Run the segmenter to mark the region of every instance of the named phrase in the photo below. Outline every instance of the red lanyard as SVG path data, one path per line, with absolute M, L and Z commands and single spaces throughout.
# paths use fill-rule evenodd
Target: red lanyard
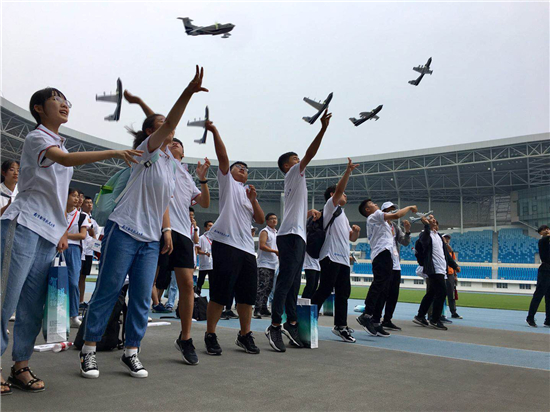
M 73 223 L 76 217 L 77 213 L 77 211 L 75 211 L 75 213 L 71 221 L 71 222 L 68 227 L 67 230 L 69 230 Z

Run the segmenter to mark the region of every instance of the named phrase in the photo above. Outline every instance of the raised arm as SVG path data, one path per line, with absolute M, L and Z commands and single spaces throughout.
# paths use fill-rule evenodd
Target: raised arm
M 82 152 L 66 153 L 58 147 L 50 147 L 46 152 L 45 157 L 65 167 L 77 166 L 92 163 L 99 162 L 107 159 L 116 158 L 124 160 L 130 167 L 132 163 L 138 163 L 138 161 L 134 159 L 134 156 L 140 156 L 144 151 L 134 150 L 110 150 L 102 151 Z
M 208 89 L 202 87 L 202 81 L 204 72 L 202 67 L 199 71 L 199 66 L 196 66 L 196 72 L 195 76 L 180 96 L 168 114 L 162 126 L 149 136 L 148 150 L 152 152 L 161 146 L 165 140 L 176 128 L 193 94 L 203 91 L 208 92 Z
M 414 213 L 417 212 L 417 208 L 414 204 L 413 206 L 408 206 L 397 211 L 398 212 L 392 213 L 384 213 L 384 218 L 386 221 L 393 220 L 397 220 L 406 215 L 409 211 Z
M 332 201 L 334 206 L 338 205 L 345 190 L 346 189 L 351 172 L 359 165 L 357 164 L 353 164 L 351 159 L 348 157 L 348 164 L 346 170 L 344 174 L 337 184 L 336 189 L 332 197 Z
M 209 188 L 207 182 L 207 178 L 206 180 L 208 170 L 211 164 L 207 157 L 202 165 L 199 160 L 196 170 L 196 174 L 199 179 L 199 183 L 201 184 L 201 194 L 197 196 L 196 201 L 200 206 L 204 208 L 208 208 L 210 203 L 210 197 Z
M 247 190 L 247 195 L 252 204 L 253 208 L 253 217 L 255 222 L 259 224 L 263 224 L 265 220 L 265 216 L 263 211 L 257 199 L 257 193 L 255 187 L 251 184 Z
M 325 133 L 328 127 L 332 113 L 328 113 L 328 109 L 326 109 L 321 119 L 321 129 L 313 141 L 310 145 L 300 162 L 300 172 L 304 171 L 306 167 L 315 156 L 319 148 Z
M 219 165 L 219 169 L 225 176 L 229 171 L 229 160 L 225 146 L 221 138 L 217 129 L 211 121 L 207 121 L 205 126 L 208 131 L 212 132 L 214 140 L 215 149 L 218 160 Z
M 133 95 L 127 90 L 124 91 L 124 96 L 127 101 L 131 104 L 138 104 L 141 108 L 145 115 L 148 117 L 156 113 L 139 97 Z

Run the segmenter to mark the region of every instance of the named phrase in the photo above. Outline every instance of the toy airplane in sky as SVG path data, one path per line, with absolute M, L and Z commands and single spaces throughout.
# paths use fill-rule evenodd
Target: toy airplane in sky
M 191 36 L 208 35 L 214 35 L 212 36 L 223 34 L 222 38 L 227 38 L 231 36 L 230 32 L 236 26 L 230 23 L 222 24 L 216 24 L 208 26 L 196 26 L 191 23 L 193 20 L 187 17 L 179 17 L 178 19 L 182 20 L 183 22 L 186 33 Z
M 419 221 L 423 218 L 428 216 L 433 213 L 433 210 L 431 210 L 425 213 L 418 212 L 416 213 L 417 217 L 412 217 L 409 219 L 411 223 L 415 223 Z
M 430 76 L 433 72 L 434 71 L 430 70 L 431 61 L 432 63 L 432 58 L 430 57 L 427 62 L 424 66 L 421 66 L 413 67 L 413 70 L 418 72 L 422 74 L 415 80 L 410 80 L 408 83 L 415 86 L 418 86 L 425 74 L 430 74 Z
M 357 119 L 353 117 L 349 119 L 355 126 L 358 126 L 365 122 L 365 121 L 373 119 L 376 121 L 379 119 L 378 113 L 382 110 L 383 106 L 384 105 L 379 105 L 378 107 L 373 110 L 369 112 L 361 112 L 360 115 L 360 119 Z
M 123 90 L 121 80 L 119 77 L 117 80 L 117 90 L 115 94 L 106 95 L 106 92 L 102 95 L 96 95 L 96 101 L 102 101 L 116 103 L 117 105 L 115 111 L 112 115 L 106 116 L 104 119 L 108 121 L 119 121 L 120 117 L 122 102 Z
M 304 97 L 303 100 L 311 106 L 318 110 L 318 111 L 314 116 L 310 117 L 303 117 L 303 120 L 311 124 L 314 124 L 315 122 L 325 109 L 327 109 L 331 100 L 332 100 L 333 95 L 332 91 L 328 96 L 324 102 L 317 102 L 308 98 Z
M 204 133 L 202 138 L 200 139 L 194 140 L 195 143 L 201 144 L 205 144 L 206 142 L 207 131 L 205 127 L 205 123 L 209 120 L 209 111 L 208 106 L 206 106 L 205 113 L 205 118 L 204 120 L 200 120 L 188 121 L 187 126 L 200 127 L 204 127 Z

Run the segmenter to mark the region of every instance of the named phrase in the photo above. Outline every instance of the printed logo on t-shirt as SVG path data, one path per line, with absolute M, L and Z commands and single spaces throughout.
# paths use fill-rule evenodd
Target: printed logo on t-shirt
M 47 224 L 51 227 L 54 228 L 56 225 L 53 223 L 48 219 L 44 217 L 37 213 L 33 213 L 35 214 L 33 216 L 37 218 Z
M 214 232 L 221 235 L 225 237 L 230 237 L 230 235 L 228 234 L 226 234 L 218 230 L 214 229 L 213 232 Z
M 122 224 L 121 229 L 136 235 L 139 236 L 143 236 L 143 232 L 140 232 L 134 229 L 127 226 L 127 225 L 123 225 Z

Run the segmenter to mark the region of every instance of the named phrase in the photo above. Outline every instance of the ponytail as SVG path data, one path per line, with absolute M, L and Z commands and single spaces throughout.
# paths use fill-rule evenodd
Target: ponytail
M 142 126 L 141 130 L 136 131 L 132 128 L 127 126 L 125 127 L 128 132 L 129 133 L 134 136 L 133 149 L 135 149 L 142 143 L 146 140 L 149 135 L 147 134 L 146 130 L 154 128 L 154 123 L 157 117 L 163 115 L 157 114 L 152 114 L 145 119 Z

